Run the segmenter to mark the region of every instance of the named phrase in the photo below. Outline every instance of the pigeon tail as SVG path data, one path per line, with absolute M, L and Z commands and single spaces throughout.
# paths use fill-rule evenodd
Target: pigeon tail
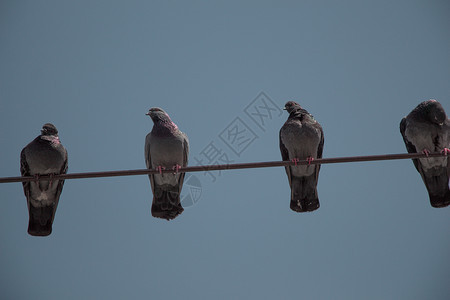
M 311 212 L 318 209 L 320 206 L 316 185 L 316 180 L 315 175 L 304 177 L 292 177 L 291 194 L 291 200 L 290 207 L 293 211 L 300 212 Z
M 443 195 L 433 195 L 429 193 L 430 201 L 432 207 L 439 208 L 445 207 L 450 205 L 450 191 L 448 191 Z
M 431 176 L 424 174 L 422 178 L 426 186 L 429 196 L 431 205 L 436 208 L 443 207 L 450 205 L 450 193 L 448 176 L 445 174 L 440 174 L 435 176 Z
M 29 216 L 28 233 L 33 236 L 49 236 L 52 232 L 52 226 L 54 214 L 54 206 L 32 207 L 30 204 Z
M 448 187 L 448 183 L 441 180 L 445 176 L 434 176 L 436 177 L 427 178 L 425 182 L 427 187 L 428 192 L 431 206 L 438 208 L 443 207 L 450 205 L 450 190 Z
M 168 191 L 159 189 L 160 190 L 155 192 L 151 209 L 151 213 L 153 217 L 162 218 L 162 219 L 171 220 L 175 218 L 183 212 L 184 210 L 180 202 L 180 194 L 177 192 Z

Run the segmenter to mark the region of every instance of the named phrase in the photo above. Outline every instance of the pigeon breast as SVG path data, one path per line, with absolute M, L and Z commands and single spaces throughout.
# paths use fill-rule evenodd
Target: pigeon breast
M 321 139 L 321 133 L 320 129 L 313 125 L 313 122 L 307 121 L 302 122 L 295 119 L 289 119 L 282 128 L 281 133 L 281 138 L 285 146 L 288 151 L 290 160 L 296 158 L 303 160 L 309 157 L 317 159 L 317 152 Z M 292 174 L 295 176 L 305 176 L 313 174 L 315 171 L 314 165 L 303 165 L 292 169 Z
M 149 139 L 150 147 L 150 152 L 152 155 L 152 164 L 151 168 L 154 169 L 159 166 L 165 167 L 167 169 L 173 168 L 174 165 L 184 166 L 184 147 L 182 139 L 176 139 L 172 136 L 166 137 L 155 136 L 150 133 Z M 175 174 L 169 173 L 165 173 L 161 175 L 157 174 L 156 173 L 154 178 L 156 184 L 161 185 L 170 185 L 174 186 L 178 184 L 179 178 L 182 173 Z
M 416 121 L 411 125 L 408 116 L 406 120 L 405 136 L 416 148 L 417 153 L 426 149 L 431 152 L 437 152 L 442 151 L 443 148 L 450 147 L 450 141 L 448 133 L 450 130 L 448 119 L 444 124 L 440 125 L 428 122 L 424 122 Z M 424 169 L 429 170 L 439 167 L 445 166 L 447 163 L 447 158 L 437 157 L 432 157 L 428 158 L 421 158 L 419 159 Z

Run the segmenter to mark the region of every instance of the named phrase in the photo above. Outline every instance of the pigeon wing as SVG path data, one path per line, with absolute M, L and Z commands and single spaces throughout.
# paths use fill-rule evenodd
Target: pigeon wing
M 183 155 L 183 160 L 182 167 L 186 167 L 188 165 L 189 147 L 189 141 L 187 135 L 183 133 L 181 133 L 183 137 L 183 148 L 184 146 Z M 179 188 L 179 192 L 181 193 L 181 189 L 183 185 L 185 174 L 184 172 L 180 174 L 179 181 L 179 185 L 178 183 Z
M 62 167 L 59 174 L 66 174 L 68 170 L 68 157 L 67 150 L 64 148 L 63 147 L 64 155 L 65 159 Z M 59 180 L 56 192 L 56 197 L 57 201 L 59 200 L 63 187 L 65 180 Z M 55 209 L 56 211 L 56 207 L 55 205 Z
M 324 143 L 324 135 L 323 130 L 320 124 L 317 121 L 316 126 L 320 130 L 321 138 L 318 146 L 317 153 L 317 158 L 322 158 Z M 316 182 L 318 179 L 319 173 L 321 165 L 322 164 L 316 164 L 316 172 L 315 170 L 316 178 Z
M 408 139 L 405 132 L 406 132 L 406 123 L 407 121 L 405 116 L 401 121 L 400 124 L 400 131 L 402 136 L 408 153 L 417 153 L 417 150 L 413 143 L 410 141 Z M 412 159 L 415 167 L 416 167 L 417 171 L 422 174 L 420 163 L 421 162 L 417 159 Z
M 20 171 L 22 176 L 30 176 L 30 169 L 27 161 L 25 152 L 25 148 L 21 151 L 20 160 Z M 30 182 L 28 181 L 24 181 L 22 182 L 24 193 L 27 199 L 30 193 L 29 189 L 30 187 Z
M 145 143 L 145 147 L 144 151 L 145 153 L 145 157 L 146 165 L 148 169 L 152 169 L 152 165 L 150 149 L 150 137 L 151 133 L 149 133 L 146 137 Z M 151 183 L 152 192 L 154 193 L 154 174 L 149 174 L 150 183 Z
M 58 184 L 54 195 L 55 205 L 53 206 L 51 221 L 53 223 L 54 218 L 56 214 L 57 204 L 58 206 L 60 195 L 61 195 L 65 180 L 57 180 Z M 65 159 L 63 164 L 60 170 L 59 174 L 66 174 L 68 169 L 68 156 L 67 151 L 66 149 L 62 147 L 62 150 L 64 154 Z
M 283 126 L 280 130 L 279 135 L 279 145 L 282 158 L 283 161 L 289 161 L 289 155 L 288 151 L 283 142 L 281 136 L 281 131 L 283 130 Z M 288 165 L 287 167 L 286 165 L 285 170 L 288 177 L 289 184 L 291 187 L 291 169 Z

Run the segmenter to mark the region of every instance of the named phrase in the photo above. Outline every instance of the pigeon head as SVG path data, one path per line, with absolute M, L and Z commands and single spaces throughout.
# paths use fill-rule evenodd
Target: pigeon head
M 161 134 L 167 130 L 171 132 L 176 132 L 178 129 L 177 124 L 173 123 L 169 116 L 165 111 L 160 108 L 155 107 L 150 109 L 146 115 L 150 116 L 154 124 L 153 130 L 155 130 L 155 132 L 159 132 Z
M 162 121 L 165 122 L 171 122 L 169 115 L 163 110 L 162 109 L 157 107 L 154 107 L 149 109 L 148 113 L 145 114 L 149 116 L 153 121 L 154 122 Z
M 45 123 L 47 124 L 44 124 L 41 131 L 41 135 L 46 136 L 56 136 L 58 135 L 58 131 L 54 125 L 50 123 Z
M 438 101 L 431 99 L 432 100 L 425 101 L 419 104 L 417 108 L 423 113 L 425 118 L 426 118 L 430 121 L 436 124 L 441 125 L 446 121 L 447 117 L 445 111 L 442 106 Z
M 285 105 L 284 110 L 286 110 L 289 114 L 296 111 L 301 110 L 302 108 L 297 102 L 293 101 L 288 101 Z

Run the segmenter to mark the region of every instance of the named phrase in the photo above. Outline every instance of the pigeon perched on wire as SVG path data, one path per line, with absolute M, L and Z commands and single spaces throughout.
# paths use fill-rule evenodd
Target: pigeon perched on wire
M 151 210 L 152 216 L 168 220 L 174 219 L 184 210 L 180 202 L 180 196 L 183 184 L 185 173 L 178 172 L 181 167 L 186 167 L 188 163 L 189 145 L 188 139 L 186 135 L 178 129 L 177 125 L 173 123 L 168 114 L 160 108 L 151 108 L 146 115 L 149 115 L 154 124 L 151 132 L 146 136 L 145 145 L 145 155 L 146 165 L 148 169 L 155 169 L 159 170 L 160 174 L 150 174 L 149 177 L 153 194 L 153 200 Z M 166 173 L 160 172 L 166 169 L 172 169 L 174 172 Z
M 22 149 L 20 159 L 20 169 L 22 176 L 33 176 L 37 179 L 33 181 L 22 182 L 24 191 L 27 201 L 29 216 L 28 234 L 35 236 L 47 236 L 51 234 L 52 230 L 52 226 L 60 196 L 64 185 L 64 180 L 38 180 L 40 175 L 53 175 L 66 174 L 68 167 L 68 155 L 66 150 L 60 142 L 57 128 L 52 124 L 48 123 L 43 125 L 40 135 Z
M 280 149 L 283 161 L 290 160 L 296 162 L 300 160 L 307 160 L 310 162 L 317 158 L 322 158 L 324 139 L 323 131 L 321 125 L 304 109 L 298 103 L 290 101 L 285 104 L 285 109 L 290 114 L 284 125 L 280 128 L 279 139 Z M 285 167 L 291 190 L 291 197 L 290 208 L 297 212 L 301 212 L 314 211 L 320 207 L 317 190 L 317 186 L 320 167 L 320 164 L 307 165 L 297 165 Z
M 406 116 L 401 120 L 400 129 L 404 142 L 409 153 L 423 153 L 428 154 L 432 152 L 441 152 L 447 155 L 450 153 L 450 122 L 441 104 L 435 100 L 429 100 L 421 103 Z M 413 163 L 420 174 L 427 189 L 429 196 L 430 202 L 433 207 L 444 207 L 450 204 L 449 176 L 450 174 L 450 158 L 446 157 L 431 157 L 427 158 L 413 159 Z

